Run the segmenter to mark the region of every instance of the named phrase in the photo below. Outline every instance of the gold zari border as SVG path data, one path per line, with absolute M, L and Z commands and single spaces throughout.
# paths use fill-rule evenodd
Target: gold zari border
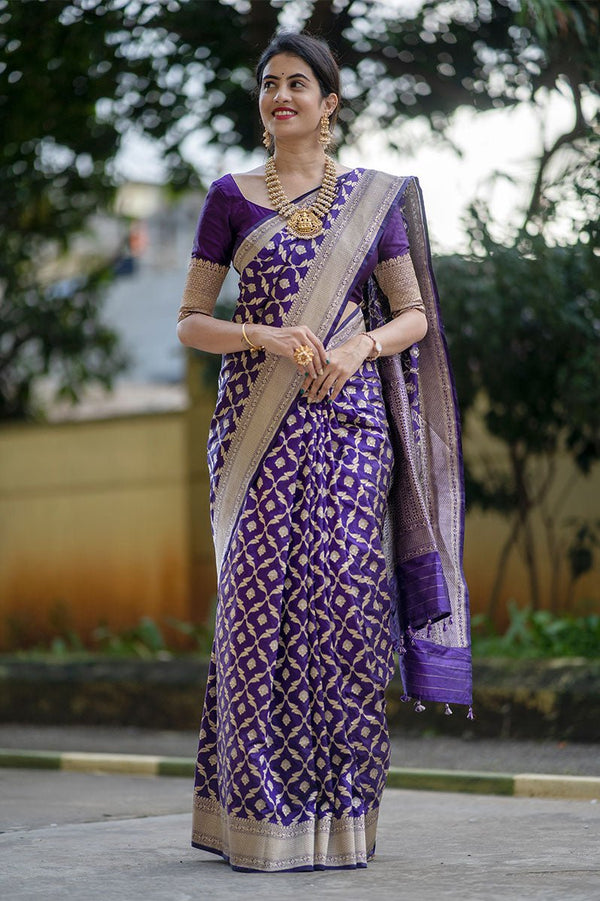
M 381 289 L 388 299 L 390 304 L 390 310 L 394 318 L 410 309 L 418 309 L 425 314 L 425 305 L 422 298 L 410 252 L 384 261 L 375 266 L 374 274 Z
M 189 265 L 182 301 L 177 319 L 180 321 L 193 313 L 201 313 L 212 315 L 218 295 L 228 271 L 229 267 L 201 258 L 192 258 Z
M 224 855 L 233 866 L 263 871 L 287 870 L 307 866 L 344 867 L 366 864 L 372 855 L 375 844 L 379 807 L 369 810 L 365 816 L 335 818 L 330 815 L 285 826 L 269 821 L 238 817 L 227 813 L 217 801 L 195 796 L 194 803 L 192 840 L 194 844 Z
M 429 326 L 427 334 L 419 344 L 419 404 L 421 421 L 428 426 L 422 430 L 422 444 L 427 440 L 428 447 L 422 451 L 429 456 L 429 466 L 420 469 L 419 481 L 423 490 L 430 520 L 434 525 L 435 545 L 440 551 L 445 578 L 452 604 L 453 627 L 444 634 L 442 622 L 433 625 L 431 641 L 443 646 L 450 646 L 456 639 L 460 646 L 467 647 L 469 643 L 469 622 L 465 598 L 466 586 L 462 573 L 462 508 L 460 435 L 457 424 L 452 381 L 439 313 L 435 286 L 431 270 L 428 237 L 418 183 L 412 177 L 408 182 L 404 197 L 404 213 L 410 228 L 410 251 L 425 307 Z M 442 472 L 448 473 L 448 484 L 441 495 L 437 478 L 427 479 L 427 473 L 434 474 Z

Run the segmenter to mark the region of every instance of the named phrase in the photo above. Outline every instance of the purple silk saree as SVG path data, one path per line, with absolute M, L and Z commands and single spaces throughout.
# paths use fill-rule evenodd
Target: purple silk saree
M 415 698 L 470 703 L 467 601 L 462 571 L 462 492 L 458 425 L 416 182 L 360 169 L 358 177 L 342 180 L 322 236 L 308 241 L 292 237 L 275 214 L 262 219 L 238 246 L 233 262 L 240 275 L 240 293 L 234 320 L 280 325 L 307 324 L 331 349 L 366 328 L 363 312 L 347 302 L 359 280 L 361 267 L 395 206 L 402 205 L 429 324 L 428 338 L 409 353 L 377 363 L 366 361 L 333 403 L 310 404 L 298 394 L 302 378 L 290 361 L 263 353 L 227 354 L 223 359 L 217 404 L 208 442 L 212 518 L 219 586 L 216 628 L 201 728 L 195 787 L 193 845 L 222 854 L 235 868 L 264 871 L 365 866 L 374 851 L 378 811 L 390 757 L 383 695 L 394 671 L 394 649 L 399 653 L 406 691 Z M 364 309 L 371 328 L 386 318 L 386 300 L 371 278 Z

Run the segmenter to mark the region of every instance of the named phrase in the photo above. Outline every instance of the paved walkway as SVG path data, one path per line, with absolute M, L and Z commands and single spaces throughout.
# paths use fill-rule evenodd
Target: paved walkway
M 236 874 L 215 856 L 190 849 L 190 779 L 8 769 L 0 771 L 1 812 L 0 817 L 0 896 L 10 901 L 163 901 L 276 899 L 280 901 L 301 897 L 355 901 L 387 899 L 489 901 L 497 899 L 553 901 L 595 901 L 600 895 L 600 803 L 386 790 L 381 812 L 377 858 L 366 870 L 289 874 Z

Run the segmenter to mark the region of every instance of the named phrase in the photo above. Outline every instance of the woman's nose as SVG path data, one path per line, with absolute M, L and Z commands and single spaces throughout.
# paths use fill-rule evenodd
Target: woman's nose
M 275 96 L 275 99 L 279 101 L 288 100 L 289 98 L 289 91 L 287 86 L 284 82 L 278 86 Z

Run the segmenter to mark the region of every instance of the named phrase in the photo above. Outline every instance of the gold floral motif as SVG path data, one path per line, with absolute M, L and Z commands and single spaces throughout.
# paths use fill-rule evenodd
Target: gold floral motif
M 312 363 L 314 357 L 314 353 L 308 345 L 300 345 L 294 349 L 293 354 L 294 359 L 298 366 L 307 367 Z

